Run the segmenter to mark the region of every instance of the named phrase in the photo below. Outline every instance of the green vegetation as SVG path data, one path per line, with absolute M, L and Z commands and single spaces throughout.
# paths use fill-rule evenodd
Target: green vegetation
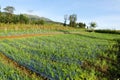
M 91 22 L 90 25 L 91 28 L 95 28 L 97 25 L 95 22 Z
M 3 55 L 2 57 L 0 52 L 0 79 L 1 80 L 41 80 L 43 79 L 39 77 L 39 78 L 33 76 L 35 75 L 31 75 L 31 78 L 29 75 L 25 74 L 23 74 L 23 72 L 21 70 L 17 69 L 14 68 L 16 67 L 13 67 L 11 63 L 7 62 L 6 58 L 5 60 L 1 59 L 3 58 Z M 8 63 L 10 64 L 7 64 Z
M 7 7 L 3 8 L 4 12 L 1 12 L 1 6 L 0 9 L 0 25 L 1 23 L 4 24 L 26 24 L 37 25 L 52 24 L 50 23 L 56 24 L 60 24 L 66 26 L 73 27 L 86 28 L 86 24 L 81 22 L 77 23 L 77 15 L 75 14 L 73 14 L 68 17 L 68 15 L 65 15 L 64 18 L 64 23 L 56 22 L 51 20 L 47 18 L 41 17 L 35 15 L 23 14 L 14 14 L 15 8 L 12 6 L 5 6 Z M 69 25 L 67 24 L 67 20 L 69 20 Z
M 95 30 L 93 29 L 97 26 L 95 22 L 91 22 L 90 24 L 90 28 L 86 30 L 85 29 L 87 25 L 85 23 L 81 22 L 77 23 L 77 15 L 73 14 L 68 17 L 68 15 L 64 15 L 64 23 L 54 22 L 51 20 L 46 18 L 40 17 L 34 15 L 20 14 L 18 15 L 14 14 L 14 12 L 15 8 L 11 6 L 8 6 L 3 9 L 6 12 L 1 12 L 1 6 L 0 9 L 0 79 L 3 80 L 44 80 L 48 79 L 53 80 L 115 80 L 120 79 L 120 62 L 119 64 L 120 58 L 120 31 L 108 30 Z M 58 35 L 50 36 L 39 36 L 45 34 L 47 35 L 52 34 L 56 34 Z M 67 20 L 70 20 L 69 25 L 67 24 Z M 13 40 L 8 38 L 13 37 Z M 31 36 L 27 36 L 26 38 L 26 35 L 33 35 Z M 112 33 L 110 34 L 104 34 L 106 33 Z M 36 38 L 35 35 L 39 35 Z M 19 36 L 19 40 L 17 38 Z M 23 38 L 20 37 L 21 36 L 23 36 Z
M 0 43 L 0 52 L 12 59 L 23 66 L 27 67 L 27 68 L 39 73 L 39 74 L 53 80 L 71 80 L 69 79 L 81 80 L 85 79 L 90 80 L 101 80 L 112 79 L 116 79 L 117 77 L 110 74 L 112 73 L 116 73 L 117 72 L 113 72 L 118 68 L 113 65 L 113 61 L 114 61 L 115 65 L 118 59 L 116 54 L 118 51 L 118 47 L 113 47 L 118 43 L 112 39 L 120 38 L 120 35 L 113 36 L 112 34 L 109 34 L 110 37 L 109 38 L 107 34 L 99 34 L 93 33 L 89 34 L 85 33 L 87 34 L 69 34 L 63 35 L 65 34 L 55 36 L 47 37 L 48 36 L 41 37 L 37 37 L 18 39 L 10 39 L 1 40 Z M 111 73 L 110 72 L 108 71 L 111 71 Z
M 77 27 L 82 28 L 86 28 L 86 24 L 81 22 L 79 22 L 78 24 L 77 22 Z
M 69 16 L 70 23 L 69 24 L 70 27 L 76 27 L 77 15 L 75 14 L 73 14 Z
M 98 27 L 97 26 L 96 22 L 92 22 L 91 21 L 90 26 L 88 31 L 91 31 L 89 32 L 94 31 L 94 28 Z
M 67 24 L 68 15 L 64 15 L 64 26 L 68 25 Z
M 68 16 L 67 14 L 65 15 L 64 16 L 64 22 L 63 26 L 65 26 L 69 25 L 67 26 L 77 28 L 81 28 L 85 29 L 87 25 L 85 23 L 81 22 L 76 22 L 77 20 L 77 16 L 78 15 L 74 14 Z M 69 20 L 69 24 L 67 24 L 67 20 Z
M 6 36 L 15 35 L 30 34 L 34 34 L 49 33 L 56 33 L 54 32 L 59 33 L 63 33 L 78 32 L 82 32 L 86 30 L 82 29 L 81 30 L 77 28 L 67 27 L 65 27 L 61 25 L 57 24 L 51 24 L 53 23 L 49 24 L 41 25 L 37 25 L 33 24 L 35 25 L 27 24 L 8 24 L 10 25 L 6 24 L 0 24 L 0 36 Z
M 14 12 L 15 8 L 12 6 L 8 6 L 4 8 L 3 7 L 4 12 L 1 12 L 1 7 L 0 10 L 0 23 L 11 24 L 11 23 L 14 24 L 20 24 L 18 23 L 23 24 L 30 24 L 43 25 L 46 23 L 56 23 L 51 20 L 47 18 L 37 16 L 33 15 L 21 14 L 16 15 L 18 14 L 14 14 Z
M 115 34 L 120 34 L 120 31 L 114 30 L 95 30 L 95 32 L 102 33 Z
M 29 80 L 31 79 L 27 76 L 21 75 L 19 71 L 14 69 L 15 68 L 8 67 L 8 64 L 6 67 L 6 64 L 5 66 L 3 62 L 2 64 L 0 60 L 0 79 L 3 80 L 14 80 L 18 79 L 16 80 L 21 79 L 19 80 L 23 79 L 22 80 L 24 79 Z

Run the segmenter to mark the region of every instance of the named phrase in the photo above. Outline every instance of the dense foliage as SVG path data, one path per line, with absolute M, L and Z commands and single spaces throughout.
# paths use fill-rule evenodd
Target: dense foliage
M 31 77 L 25 74 L 21 71 L 20 70 L 15 68 L 15 67 L 12 66 L 12 64 L 7 64 L 6 60 L 1 59 L 3 58 L 3 55 L 2 57 L 0 52 L 0 79 L 1 80 L 35 80 L 39 79 L 42 80 L 42 78 L 36 78 L 31 76 Z M 34 76 L 34 75 L 33 74 L 33 76 Z
M 77 27 L 82 28 L 86 28 L 86 24 L 81 22 L 79 22 L 78 24 L 77 22 Z
M 73 14 L 69 16 L 69 22 L 70 20 L 69 25 L 71 27 L 76 27 L 77 15 L 75 14 Z
M 18 15 L 13 14 L 4 12 L 2 12 L 0 16 L 0 23 L 6 23 L 11 24 L 9 23 L 18 24 L 16 23 L 25 24 L 29 24 L 27 23 L 32 24 L 43 25 L 44 24 L 44 20 L 32 20 L 30 19 L 26 16 L 22 14 Z
M 95 32 L 101 33 L 105 33 L 114 34 L 120 34 L 120 31 L 114 30 L 95 30 Z
M 1 12 L 1 7 L 0 10 L 0 23 L 4 23 L 7 24 L 5 23 L 11 24 L 9 23 L 18 24 L 16 23 L 25 24 L 29 24 L 27 23 L 32 24 L 43 25 L 44 24 L 44 20 L 40 19 L 34 20 L 30 18 L 29 18 L 26 16 L 22 14 L 17 15 L 13 14 L 15 9 L 15 8 L 11 6 L 8 6 L 3 9 L 5 12 Z

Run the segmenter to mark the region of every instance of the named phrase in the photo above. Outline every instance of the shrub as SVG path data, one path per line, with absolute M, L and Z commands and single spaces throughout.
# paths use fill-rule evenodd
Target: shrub
M 120 31 L 114 30 L 95 30 L 95 32 L 101 33 L 105 33 L 114 34 L 120 34 Z

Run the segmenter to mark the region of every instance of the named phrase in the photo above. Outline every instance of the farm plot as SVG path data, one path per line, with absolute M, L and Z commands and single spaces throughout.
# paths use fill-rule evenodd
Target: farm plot
M 27 34 L 42 34 L 57 33 L 63 33 L 76 32 L 76 31 L 79 32 L 80 30 L 83 31 L 84 31 L 84 30 L 72 28 L 70 27 L 65 27 L 61 25 L 55 24 L 51 25 L 53 24 L 49 25 L 50 24 L 41 25 L 36 25 L 22 24 L 8 24 L 10 25 L 6 24 L 0 24 L 0 36 L 9 36 L 16 35 L 17 36 Z
M 12 30 L 2 31 L 4 30 L 0 31 L 0 36 L 9 36 L 16 35 L 17 36 L 27 34 L 43 34 L 47 33 L 47 34 L 55 32 L 53 33 L 57 32 L 55 33 L 59 32 L 54 30 L 50 30 L 36 29 L 30 29 L 26 30 L 20 30 L 14 31 L 16 30 Z
M 27 76 L 21 75 L 19 71 L 17 71 L 13 68 L 7 66 L 0 62 L 0 79 L 3 80 L 12 80 L 21 79 L 25 79 L 29 80 L 31 79 Z
M 93 38 L 79 35 L 73 34 L 67 34 L 65 35 L 50 36 L 38 37 L 27 38 L 15 39 L 9 39 L 1 40 L 0 43 L 0 52 L 12 59 L 21 65 L 26 67 L 31 70 L 49 79 L 54 80 L 72 80 L 70 79 L 81 80 L 86 79 L 91 80 L 108 79 L 109 77 L 108 72 L 107 70 L 112 66 L 111 63 L 113 61 L 116 61 L 117 57 L 115 54 L 115 52 L 113 52 L 110 54 L 108 50 L 113 50 L 113 45 L 117 42 L 106 39 Z M 107 62 L 106 58 L 108 58 L 111 60 L 113 60 L 111 62 Z M 117 48 L 114 48 L 115 51 L 117 51 Z
M 0 80 L 40 80 L 38 79 L 42 80 L 42 78 L 38 77 L 33 77 L 36 75 L 31 74 L 31 76 L 27 74 L 28 73 L 24 71 L 24 72 L 23 74 L 23 70 L 18 69 L 18 66 L 16 69 L 14 65 L 13 67 L 13 63 L 11 63 L 11 62 L 6 59 L 8 58 L 5 58 L 1 53 L 0 55 Z

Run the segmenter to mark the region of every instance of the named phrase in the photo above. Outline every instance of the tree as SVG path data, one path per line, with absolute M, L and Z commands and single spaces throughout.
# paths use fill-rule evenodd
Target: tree
M 68 15 L 64 15 L 64 26 L 66 26 L 68 17 Z
M 2 13 L 1 12 L 1 5 L 0 8 L 0 17 Z
M 94 28 L 98 27 L 97 26 L 96 22 L 92 22 L 90 23 L 90 27 L 94 32 Z
M 13 19 L 13 13 L 15 9 L 15 8 L 11 6 L 8 6 L 4 8 L 5 13 L 6 11 L 6 16 L 4 17 L 8 17 L 7 18 L 6 22 L 8 23 L 12 23 Z
M 78 28 L 85 28 L 86 26 L 86 24 L 81 22 L 76 24 L 80 27 Z
M 15 8 L 11 6 L 8 6 L 4 8 L 4 11 L 8 13 L 13 14 L 15 9 Z
M 1 5 L 0 7 L 0 14 L 1 12 Z
M 33 21 L 33 24 L 40 25 L 44 25 L 45 21 L 41 19 L 39 20 Z
M 76 27 L 77 15 L 75 14 L 73 14 L 69 16 L 70 24 L 69 22 L 70 27 Z
M 19 23 L 20 17 L 19 19 L 19 15 L 15 15 L 11 18 L 13 18 L 12 23 L 16 24 Z
M 22 23 L 26 24 L 29 23 L 29 18 L 25 16 L 22 14 L 20 14 L 19 17 L 19 22 Z
M 2 20 L 1 15 L 1 5 L 0 8 L 0 24 L 1 22 L 1 18 Z M 1 23 L 0 25 L 1 27 Z

